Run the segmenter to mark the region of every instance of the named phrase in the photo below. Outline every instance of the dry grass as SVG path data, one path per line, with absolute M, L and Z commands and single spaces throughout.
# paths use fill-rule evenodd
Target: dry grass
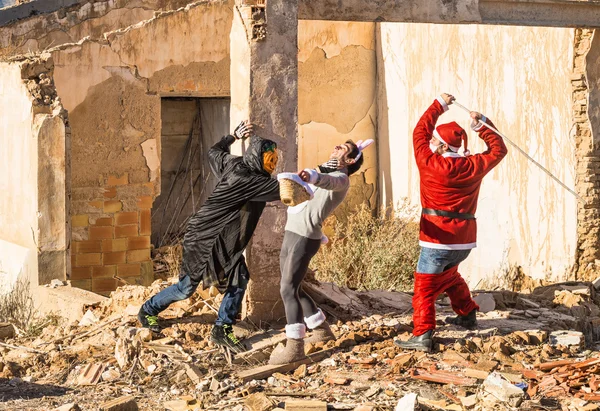
M 161 279 L 165 280 L 170 278 L 179 276 L 181 265 L 183 248 L 181 243 L 173 246 L 165 246 L 157 249 L 153 258 L 154 264 L 154 271 L 155 279 Z
M 354 289 L 364 290 L 377 289 L 400 290 L 404 291 L 412 289 L 413 275 L 420 251 L 418 243 L 419 225 L 415 220 L 415 210 L 405 202 L 394 210 L 383 208 L 377 217 L 364 205 L 358 207 L 347 222 L 341 222 L 333 217 L 327 220 L 326 224 L 336 233 L 330 237 L 330 243 L 322 247 L 318 254 L 313 258 L 311 267 L 316 271 L 316 278 L 322 281 L 328 281 Z

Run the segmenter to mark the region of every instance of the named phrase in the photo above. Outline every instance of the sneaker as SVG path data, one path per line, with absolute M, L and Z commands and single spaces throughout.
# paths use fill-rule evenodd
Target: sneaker
M 153 316 L 144 311 L 143 306 L 138 313 L 138 320 L 142 326 L 142 327 L 150 329 L 152 332 L 159 333 L 161 332 L 162 328 L 159 324 L 158 320 L 158 316 Z
M 461 316 L 459 315 L 455 317 L 450 317 L 445 320 L 446 323 L 459 326 L 471 330 L 477 328 L 477 319 L 476 315 L 477 313 L 477 309 L 475 309 L 465 316 Z
M 416 350 L 420 351 L 431 352 L 433 347 L 433 330 L 430 330 L 419 336 L 414 336 L 409 339 L 410 340 L 404 341 L 397 340 L 393 343 L 400 348 L 407 350 Z
M 210 338 L 213 343 L 219 346 L 229 348 L 232 352 L 236 353 L 240 353 L 246 351 L 246 347 L 238 340 L 234 333 L 231 325 L 225 324 L 221 326 L 215 324 L 212 329 Z

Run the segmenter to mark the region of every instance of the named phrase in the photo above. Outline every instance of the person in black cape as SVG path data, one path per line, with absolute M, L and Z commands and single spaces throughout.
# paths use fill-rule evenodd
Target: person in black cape
M 238 126 L 232 135 L 225 136 L 209 150 L 208 156 L 212 172 L 219 179 L 216 187 L 206 201 L 188 223 L 183 243 L 183 260 L 179 282 L 163 290 L 145 302 L 137 315 L 141 325 L 159 333 L 161 329 L 158 320 L 158 314 L 174 302 L 190 298 L 201 282 L 204 288 L 216 286 L 224 295 L 215 324 L 211 332 L 211 339 L 215 344 L 228 347 L 234 352 L 244 351 L 246 347 L 236 338 L 232 327 L 238 314 L 249 279 L 249 273 L 243 253 L 256 227 L 267 202 L 280 200 L 278 181 L 271 177 L 277 163 L 276 143 L 253 135 L 252 125 L 245 121 Z M 249 138 L 249 145 L 243 156 L 230 155 L 230 146 L 238 139 Z

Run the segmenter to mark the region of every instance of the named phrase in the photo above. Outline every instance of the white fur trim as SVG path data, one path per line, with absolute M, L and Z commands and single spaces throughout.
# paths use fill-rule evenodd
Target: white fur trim
M 436 129 L 434 129 L 433 134 L 438 140 L 447 145 L 451 149 L 455 152 L 456 152 L 461 148 L 459 147 L 458 147 L 450 145 L 444 140 L 442 138 Z
M 313 184 L 317 183 L 318 179 L 318 173 L 316 170 L 310 169 L 309 170 L 308 168 L 303 170 L 309 174 L 309 180 L 308 182 L 309 184 Z
M 301 323 L 296 323 L 298 324 L 289 324 L 285 326 L 286 337 L 288 338 L 297 339 L 301 339 L 305 338 L 306 334 L 306 327 L 305 325 Z
M 484 116 L 482 116 L 482 119 L 476 123 L 472 123 L 471 126 L 472 130 L 476 131 L 480 131 L 483 126 L 484 128 L 483 123 L 485 123 L 487 120 L 488 119 Z
M 309 329 L 313 329 L 319 326 L 324 323 L 326 319 L 325 315 L 321 309 L 319 308 L 317 313 L 309 317 L 304 317 L 304 320 L 306 324 Z
M 464 156 L 460 154 L 455 152 L 449 151 L 450 152 L 443 153 L 442 156 L 446 158 L 457 158 L 464 157 Z
M 449 106 L 447 104 L 441 96 L 439 96 L 435 99 L 442 105 L 444 112 L 445 112 L 449 110 Z
M 477 246 L 476 242 L 464 244 L 444 244 L 428 242 L 419 240 L 419 245 L 422 247 L 437 249 L 450 250 L 464 250 L 476 248 Z

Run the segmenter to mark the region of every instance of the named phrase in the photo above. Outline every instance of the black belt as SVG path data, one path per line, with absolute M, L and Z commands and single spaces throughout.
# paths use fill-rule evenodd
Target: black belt
M 460 213 L 448 211 L 431 209 L 429 208 L 422 208 L 422 215 L 433 215 L 440 216 L 457 219 L 467 220 L 471 220 L 475 219 L 475 215 L 467 213 Z

